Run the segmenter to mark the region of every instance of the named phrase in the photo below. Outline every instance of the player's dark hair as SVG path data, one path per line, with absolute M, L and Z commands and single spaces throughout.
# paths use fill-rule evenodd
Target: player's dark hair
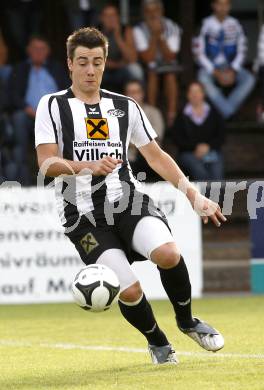
M 68 38 L 66 43 L 67 51 L 67 57 L 73 60 L 75 49 L 79 46 L 83 46 L 92 49 L 98 47 L 102 47 L 104 54 L 105 59 L 108 53 L 108 41 L 106 37 L 99 30 L 95 28 L 85 27 L 78 30 L 72 33 Z

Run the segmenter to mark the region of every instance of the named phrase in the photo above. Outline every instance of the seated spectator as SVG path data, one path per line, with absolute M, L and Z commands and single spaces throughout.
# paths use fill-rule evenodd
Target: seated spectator
M 95 5 L 95 1 L 91 0 L 63 0 L 64 7 L 69 20 L 70 28 L 71 32 L 83 27 L 88 26 L 92 27 L 97 25 L 98 19 L 96 10 Z
M 145 97 L 143 84 L 139 81 L 135 80 L 130 80 L 125 86 L 124 92 L 126 96 L 128 96 L 132 98 L 138 103 L 145 113 L 155 131 L 156 131 L 158 137 L 156 140 L 160 145 L 163 139 L 165 126 L 164 120 L 161 113 L 159 109 L 145 102 Z M 131 164 L 135 173 L 142 172 L 146 172 L 149 178 L 153 178 L 155 175 L 153 171 L 149 167 L 145 160 L 140 154 L 135 146 L 131 144 L 128 151 L 128 157 Z
M 136 45 L 141 61 L 146 65 L 148 82 L 147 87 L 147 100 L 152 106 L 156 106 L 160 89 L 160 80 L 162 75 L 163 87 L 166 100 L 166 118 L 168 126 L 172 124 L 177 112 L 177 103 L 178 91 L 176 73 L 178 68 L 177 63 L 177 56 L 180 46 L 180 29 L 173 21 L 163 16 L 163 4 L 161 0 L 143 0 L 143 14 L 144 20 L 134 28 L 134 36 Z
M 197 51 L 199 64 L 201 68 L 198 74 L 198 79 L 204 86 L 207 96 L 224 118 L 230 118 L 238 109 L 247 96 L 253 88 L 255 81 L 253 75 L 243 67 L 246 51 L 246 38 L 239 21 L 229 15 L 231 7 L 231 0 L 212 0 L 213 14 L 204 20 L 199 37 L 197 41 L 198 45 Z M 226 97 L 222 90 L 227 88 L 231 90 Z
M 9 122 L 5 113 L 6 101 L 6 91 L 3 83 L 0 78 L 0 185 L 5 181 L 13 181 L 17 180 L 17 168 L 15 163 L 13 160 L 12 151 L 14 140 L 12 128 Z
M 257 61 L 257 67 L 256 71 L 258 71 L 259 78 L 261 89 L 261 96 L 260 103 L 257 108 L 257 115 L 258 119 L 260 122 L 264 122 L 264 25 L 262 25 L 259 36 L 258 40 Z
M 178 115 L 170 133 L 171 138 L 178 148 L 179 156 L 179 162 L 185 173 L 189 175 L 194 180 L 202 181 L 209 180 L 221 180 L 223 177 L 223 160 L 221 150 L 224 140 L 224 122 L 220 114 L 211 107 L 204 99 L 204 90 L 202 85 L 198 82 L 192 82 L 188 88 L 187 93 L 187 103 L 182 112 Z
M 120 93 L 123 89 L 123 85 L 130 79 L 136 79 L 143 80 L 143 72 L 140 66 L 137 62 L 137 55 L 134 43 L 132 29 L 128 26 L 121 26 L 120 17 L 118 9 L 113 5 L 106 5 L 103 9 L 100 17 L 101 23 L 101 30 L 107 37 L 109 41 L 109 50 L 104 73 L 103 82 L 104 87 L 111 88 Z
M 8 48 L 5 42 L 2 34 L 0 30 L 0 78 L 3 83 L 6 84 L 11 72 L 11 66 L 8 62 Z
M 66 71 L 62 65 L 54 61 L 50 60 L 50 47 L 47 41 L 43 38 L 39 36 L 35 36 L 30 39 L 27 49 L 28 59 L 14 66 L 14 68 L 10 76 L 9 83 L 9 102 L 12 112 L 12 120 L 16 139 L 15 158 L 20 170 L 19 174 L 21 183 L 26 185 L 31 183 L 28 167 L 26 162 L 27 156 L 27 150 L 30 137 L 33 137 L 34 120 L 37 106 L 40 99 L 43 95 L 56 92 L 67 87 L 69 83 Z
M 165 125 L 163 117 L 161 111 L 157 107 L 149 105 L 145 100 L 145 96 L 143 83 L 137 80 L 131 80 L 126 83 L 124 91 L 125 95 L 130 97 L 134 99 L 143 110 L 144 111 L 152 126 L 155 130 L 158 136 L 156 140 L 161 144 L 164 135 Z
M 30 36 L 40 33 L 43 12 L 42 11 L 42 3 L 38 0 L 10 0 L 4 1 L 3 7 L 1 3 L 1 10 L 4 16 L 4 20 L 7 27 L 7 35 L 10 39 L 9 43 L 13 50 L 12 51 L 15 58 L 18 59 L 25 58 L 25 48 Z
M 8 62 L 8 48 L 0 31 L 0 184 L 5 181 L 13 181 L 17 180 L 17 168 L 13 158 L 14 136 L 13 129 L 10 122 L 9 117 L 7 114 L 8 102 L 7 96 L 8 86 L 8 79 L 10 75 L 11 71 L 11 66 Z

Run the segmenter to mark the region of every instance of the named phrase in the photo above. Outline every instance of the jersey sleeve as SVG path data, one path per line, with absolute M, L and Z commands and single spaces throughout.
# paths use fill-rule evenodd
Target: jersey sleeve
M 138 148 L 147 144 L 153 140 L 157 137 L 157 135 L 144 112 L 138 104 L 134 101 L 130 101 L 131 105 L 131 135 L 130 142 L 134 144 Z
M 60 122 L 58 109 L 58 105 L 55 96 L 45 95 L 41 99 L 38 105 L 36 113 L 35 124 L 35 147 L 41 144 L 54 143 L 58 144 L 58 131 L 60 127 Z

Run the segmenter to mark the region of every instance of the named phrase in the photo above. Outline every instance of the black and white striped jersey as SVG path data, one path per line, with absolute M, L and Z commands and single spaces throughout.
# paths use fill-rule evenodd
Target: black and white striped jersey
M 59 155 L 65 159 L 79 161 L 95 161 L 107 156 L 123 160 L 123 163 L 118 165 L 112 173 L 106 176 L 95 177 L 90 174 L 77 176 L 60 176 L 55 179 L 55 188 L 58 210 L 63 226 L 69 226 L 80 217 L 94 211 L 107 200 L 112 203 L 122 198 L 123 192 L 123 182 L 128 183 L 131 188 L 138 188 L 138 183 L 133 176 L 127 157 L 128 144 L 132 142 L 137 148 L 149 143 L 155 138 L 156 134 L 143 111 L 134 100 L 123 95 L 110 92 L 104 89 L 100 90 L 100 103 L 89 105 L 75 97 L 71 89 L 53 94 L 43 96 L 38 105 L 35 123 L 35 143 L 36 147 L 41 144 L 54 143 L 58 144 Z

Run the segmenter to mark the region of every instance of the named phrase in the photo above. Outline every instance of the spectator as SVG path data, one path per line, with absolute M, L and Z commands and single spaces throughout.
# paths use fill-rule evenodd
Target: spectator
M 221 150 L 224 140 L 224 122 L 222 118 L 204 99 L 204 90 L 202 85 L 198 82 L 192 82 L 188 88 L 187 93 L 187 99 L 188 101 L 183 110 L 177 117 L 175 122 L 171 130 L 172 141 L 177 145 L 179 153 L 179 162 L 186 173 L 190 175 L 193 180 L 221 180 L 223 177 L 223 160 Z
M 101 12 L 101 30 L 107 37 L 109 41 L 109 51 L 103 80 L 104 86 L 110 87 L 119 92 L 123 91 L 123 86 L 129 79 L 136 79 L 143 80 L 143 72 L 140 66 L 137 62 L 137 54 L 134 43 L 132 29 L 128 26 L 121 26 L 120 17 L 118 9 L 113 5 L 106 5 Z
M 12 120 L 17 144 L 15 150 L 15 159 L 20 169 L 19 173 L 22 184 L 30 184 L 30 178 L 26 162 L 28 142 L 30 138 L 31 131 L 33 132 L 35 114 L 38 103 L 42 96 L 49 93 L 53 93 L 66 87 L 69 82 L 66 72 L 62 65 L 54 61 L 50 60 L 50 47 L 47 41 L 43 37 L 35 36 L 31 38 L 27 47 L 28 59 L 16 65 L 11 73 L 9 83 L 9 91 L 10 95 L 9 100 L 12 112 Z
M 134 34 L 136 46 L 139 53 L 140 58 L 147 68 L 147 77 L 148 81 L 147 90 L 147 100 L 152 106 L 156 106 L 160 89 L 159 84 L 161 75 L 163 79 L 163 88 L 166 99 L 166 119 L 168 124 L 171 124 L 176 116 L 178 91 L 176 74 L 177 68 L 177 56 L 180 46 L 180 29 L 173 21 L 163 16 L 163 5 L 161 0 L 145 0 L 143 3 L 143 13 L 144 21 L 134 28 Z
M 163 138 L 164 134 L 165 125 L 163 117 L 160 110 L 156 107 L 149 104 L 145 102 L 145 98 L 144 87 L 140 81 L 136 80 L 131 80 L 126 83 L 124 92 L 126 96 L 128 96 L 132 98 L 138 103 L 145 113 L 150 122 L 152 126 L 155 130 L 158 136 L 159 143 L 161 143 Z
M 258 71 L 259 78 L 261 89 L 261 99 L 260 103 L 257 108 L 257 113 L 258 119 L 260 122 L 264 122 L 264 26 L 263 24 L 259 34 L 258 43 L 257 62 L 257 66 L 255 70 Z
M 82 27 L 88 26 L 92 27 L 97 25 L 98 21 L 97 13 L 94 5 L 95 1 L 89 0 L 63 0 L 63 2 L 69 21 L 71 31 L 75 31 Z
M 242 67 L 245 58 L 246 50 L 246 38 L 239 22 L 234 18 L 229 15 L 231 4 L 231 0 L 212 0 L 213 14 L 204 20 L 198 40 L 198 46 L 197 50 L 199 63 L 201 68 L 198 74 L 198 79 L 204 86 L 207 95 L 211 101 L 218 110 L 225 118 L 229 118 L 234 114 L 253 88 L 255 80 L 252 74 Z M 227 88 L 232 89 L 227 98 L 222 91 Z
M 155 130 L 158 136 L 156 140 L 160 145 L 163 139 L 165 126 L 164 120 L 161 113 L 159 109 L 145 102 L 145 97 L 143 84 L 137 80 L 130 80 L 125 86 L 124 92 L 126 96 L 133 98 L 141 107 L 145 113 L 151 124 Z M 138 149 L 133 145 L 131 144 L 128 151 L 129 160 L 132 166 L 135 173 L 142 172 L 147 172 L 149 176 L 154 177 L 154 173 L 149 167 L 144 158 L 138 153 Z
M 16 49 L 14 54 L 16 58 L 25 58 L 25 48 L 30 36 L 40 33 L 41 22 L 42 16 L 41 3 L 37 0 L 4 0 L 3 5 L 3 11 L 7 28 L 7 33 L 11 40 L 10 44 Z
M 12 129 L 5 113 L 6 101 L 6 91 L 3 83 L 0 78 L 0 184 L 6 180 L 11 181 L 17 180 L 17 170 L 16 165 L 12 157 L 13 135 Z
M 8 62 L 8 48 L 6 44 L 2 35 L 1 30 L 0 33 L 0 78 L 2 82 L 4 85 L 6 84 L 10 74 L 11 70 L 11 66 Z
M 12 153 L 13 149 L 14 139 L 13 129 L 6 111 L 8 107 L 7 90 L 8 79 L 11 72 L 11 66 L 8 62 L 8 49 L 0 31 L 0 184 L 5 180 L 12 181 L 17 180 L 17 171 L 15 161 L 14 163 Z

